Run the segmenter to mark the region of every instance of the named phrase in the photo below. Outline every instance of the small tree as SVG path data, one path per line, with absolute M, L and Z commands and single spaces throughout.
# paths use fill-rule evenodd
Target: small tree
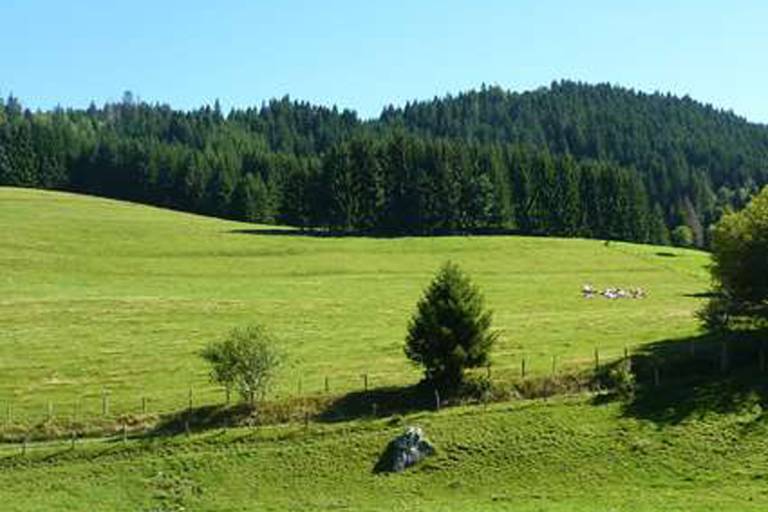
M 693 230 L 689 226 L 685 225 L 679 225 L 672 231 L 670 237 L 673 244 L 678 247 L 682 247 L 686 248 L 693 247 L 695 243 L 695 239 Z
M 448 262 L 439 271 L 417 304 L 417 310 L 409 323 L 405 349 L 406 356 L 412 361 L 424 367 L 426 380 L 444 390 L 455 390 L 463 381 L 465 369 L 488 364 L 490 350 L 498 334 L 491 331 L 492 312 L 484 309 L 484 300 L 478 289 L 456 264 Z
M 274 341 L 264 327 L 259 325 L 253 325 L 242 329 L 233 329 L 224 340 L 210 343 L 202 352 L 202 357 L 211 365 L 210 376 L 212 381 L 224 386 L 228 393 L 233 389 L 237 391 L 243 400 L 247 400 L 250 405 L 254 406 L 256 394 L 266 390 L 274 376 L 281 359 L 274 346 Z

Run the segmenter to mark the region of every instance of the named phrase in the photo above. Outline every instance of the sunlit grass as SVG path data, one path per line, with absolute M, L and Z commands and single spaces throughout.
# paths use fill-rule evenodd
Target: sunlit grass
M 387 510 L 658 511 L 725 511 L 764 510 L 768 504 L 765 482 L 768 472 L 764 455 L 768 447 L 768 432 L 759 410 L 747 409 L 737 414 L 706 416 L 663 428 L 650 422 L 624 416 L 618 403 L 594 406 L 585 397 L 448 409 L 435 413 L 418 413 L 396 423 L 389 419 L 360 421 L 334 425 L 311 425 L 307 431 L 300 425 L 209 432 L 197 436 L 136 441 L 83 443 L 73 450 L 64 444 L 32 448 L 25 458 L 18 455 L 18 447 L 0 449 L 0 496 L 6 511 L 147 510 Z M 438 449 L 436 455 L 402 475 L 375 475 L 371 470 L 389 440 L 411 424 L 421 426 Z
M 275 393 L 282 395 L 322 391 L 327 376 L 332 391 L 359 389 L 366 372 L 372 386 L 412 383 L 419 379 L 419 372 L 407 363 L 401 351 L 407 321 L 423 288 L 444 260 L 456 260 L 482 288 L 502 336 L 494 355 L 494 373 L 500 376 L 517 375 L 523 356 L 529 372 L 551 372 L 553 355 L 559 365 L 590 364 L 596 347 L 602 358 L 617 357 L 627 347 L 692 334 L 697 328 L 692 314 L 700 300 L 691 296 L 707 289 L 706 254 L 692 251 L 596 241 L 522 237 L 461 237 L 370 239 L 247 234 L 239 231 L 253 226 L 103 199 L 52 192 L 0 188 L 0 404 L 12 402 L 14 414 L 40 417 L 52 401 L 56 411 L 67 414 L 78 400 L 82 415 L 100 412 L 102 392 L 108 392 L 112 411 L 139 410 L 142 396 L 148 396 L 152 410 L 177 409 L 187 403 L 190 386 L 198 403 L 220 400 L 223 395 L 208 384 L 205 367 L 198 355 L 201 346 L 232 328 L 256 321 L 266 323 L 281 341 L 289 360 Z M 646 300 L 583 300 L 579 291 L 586 281 L 598 286 L 641 286 L 650 292 Z

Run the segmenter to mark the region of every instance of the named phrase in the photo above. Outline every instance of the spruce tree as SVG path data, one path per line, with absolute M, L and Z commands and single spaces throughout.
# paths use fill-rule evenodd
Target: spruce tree
M 464 382 L 464 369 L 486 365 L 489 361 L 489 354 L 498 334 L 491 330 L 492 313 L 484 307 L 484 300 L 479 290 L 455 263 L 448 262 L 441 268 L 417 305 L 417 309 L 409 324 L 404 354 L 413 362 L 424 367 L 426 381 L 444 391 L 454 391 Z

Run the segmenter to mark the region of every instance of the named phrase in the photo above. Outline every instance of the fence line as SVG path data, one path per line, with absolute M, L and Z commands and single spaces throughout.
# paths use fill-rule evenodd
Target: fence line
M 3 433 L 28 430 L 37 426 L 48 424 L 64 425 L 75 430 L 81 425 L 119 422 L 125 436 L 126 423 L 146 417 L 190 411 L 196 407 L 219 406 L 228 403 L 228 397 L 222 387 L 210 385 L 190 386 L 185 391 L 170 395 L 154 396 L 150 393 L 138 392 L 128 401 L 125 393 L 120 394 L 121 400 L 114 400 L 116 388 L 102 387 L 99 393 L 79 394 L 68 400 L 55 400 L 39 397 L 33 402 L 0 397 L 5 414 L 0 416 L 0 441 Z M 636 350 L 626 347 L 620 350 L 604 351 L 595 346 L 591 355 L 581 358 L 564 359 L 556 354 L 518 354 L 519 366 L 515 371 L 514 364 L 477 369 L 474 373 L 500 383 L 513 384 L 520 380 L 553 376 L 570 372 L 598 371 L 618 361 L 624 360 L 631 361 L 631 357 L 646 357 L 650 362 L 650 374 L 646 373 L 645 380 L 658 386 L 664 377 L 660 369 L 661 363 L 667 357 L 684 356 L 692 360 L 709 361 L 721 373 L 729 372 L 737 355 L 744 359 L 744 354 L 735 354 L 725 342 L 718 348 L 711 344 L 691 342 L 653 348 L 659 353 L 654 353 L 645 345 Z M 326 375 L 312 386 L 301 376 L 296 377 L 295 393 L 285 392 L 290 387 L 287 383 L 272 396 L 278 401 L 327 396 L 338 396 L 350 392 L 367 392 L 386 387 L 403 387 L 402 381 L 397 382 L 386 378 L 387 373 L 363 372 L 365 373 Z M 761 343 L 748 357 L 762 373 L 768 364 L 765 343 Z

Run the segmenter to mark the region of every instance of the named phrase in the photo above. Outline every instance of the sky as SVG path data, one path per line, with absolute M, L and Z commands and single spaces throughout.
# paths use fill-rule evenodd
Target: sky
M 190 109 L 219 100 L 224 108 L 260 105 L 265 100 L 287 94 L 296 99 L 356 110 L 362 117 L 377 116 L 385 105 L 440 96 L 490 84 L 517 91 L 533 89 L 560 79 L 612 83 L 648 92 L 660 91 L 693 98 L 732 111 L 754 122 L 768 123 L 768 2 L 763 0 L 697 1 L 649 0 L 642 1 L 544 0 L 427 0 L 207 1 L 142 0 L 122 1 L 0 0 L 0 95 L 14 94 L 29 108 L 78 107 L 118 100 L 127 89 L 145 101 L 171 104 L 175 108 Z

